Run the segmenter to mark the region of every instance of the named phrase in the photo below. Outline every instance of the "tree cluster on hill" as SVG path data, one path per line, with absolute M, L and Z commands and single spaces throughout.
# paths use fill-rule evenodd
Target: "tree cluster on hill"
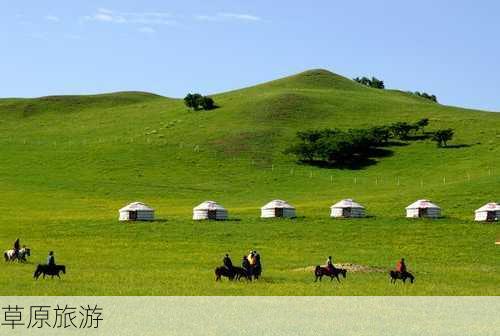
M 350 129 L 346 131 L 337 129 L 328 129 L 301 131 L 297 133 L 298 141 L 285 150 L 285 154 L 293 154 L 301 161 L 309 163 L 344 164 L 367 159 L 371 157 L 377 156 L 377 149 L 391 145 L 390 139 L 409 140 L 414 140 L 424 138 L 431 138 L 438 143 L 440 147 L 447 145 L 447 141 L 451 140 L 453 136 L 453 130 L 449 129 L 445 130 L 439 130 L 433 133 L 425 133 L 424 129 L 429 123 L 429 119 L 425 118 L 414 123 L 402 122 L 397 122 L 389 125 L 381 126 L 377 126 L 365 129 Z M 420 137 L 417 136 L 418 132 L 422 134 Z
M 418 91 L 414 92 L 409 92 L 412 94 L 416 95 L 416 96 L 424 98 L 432 101 L 436 103 L 438 103 L 437 97 L 435 95 L 426 93 L 427 92 L 421 92 Z
M 201 94 L 197 93 L 191 94 L 193 93 L 188 93 L 184 99 L 184 102 L 187 107 L 196 111 L 203 109 L 204 110 L 211 110 L 217 107 L 214 101 L 211 97 L 201 95 Z
M 436 142 L 438 147 L 447 147 L 447 142 L 453 139 L 454 133 L 453 129 L 443 129 L 441 130 L 435 131 L 432 136 L 432 140 Z
M 366 77 L 362 76 L 364 77 L 357 77 L 353 79 L 355 81 L 363 85 L 368 86 L 372 88 L 381 89 L 385 89 L 385 86 L 383 81 L 378 79 L 374 77 L 370 78 Z

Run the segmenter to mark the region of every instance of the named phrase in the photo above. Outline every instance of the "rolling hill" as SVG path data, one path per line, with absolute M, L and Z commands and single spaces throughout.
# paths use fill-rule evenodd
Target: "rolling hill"
M 181 100 L 140 92 L 127 92 L 88 96 L 57 96 L 32 99 L 0 99 L 0 138 L 2 163 L 0 167 L 0 243 L 7 249 L 18 236 L 33 249 L 32 263 L 42 262 L 48 250 L 55 250 L 58 262 L 68 265 L 68 274 L 63 281 L 32 281 L 33 265 L 3 264 L 0 280 L 2 294 L 49 295 L 376 295 L 500 295 L 499 249 L 493 243 L 500 231 L 498 226 L 473 223 L 473 210 L 490 201 L 499 201 L 500 165 L 500 114 L 439 105 L 401 91 L 372 89 L 325 70 L 312 70 L 252 87 L 213 95 L 220 108 L 206 112 L 188 111 Z M 358 170 L 327 169 L 302 165 L 283 153 L 299 130 L 328 127 L 347 129 L 430 118 L 429 130 L 452 127 L 457 134 L 450 148 L 438 148 L 431 141 L 419 141 L 392 148 L 393 154 Z M 417 277 L 415 286 L 390 286 L 385 275 L 368 273 L 350 275 L 342 286 L 312 285 L 312 275 L 302 269 L 322 262 L 330 253 L 339 261 L 389 269 L 401 255 L 406 257 Z M 236 263 L 249 248 L 260 249 L 264 263 L 264 280 L 254 284 L 214 284 L 213 269 L 228 250 Z M 160 221 L 154 223 L 118 224 L 116 211 L 126 203 L 139 199 L 153 206 Z M 369 219 L 338 221 L 327 218 L 330 204 L 350 196 L 366 206 Z M 226 206 L 232 219 L 228 222 L 192 223 L 191 208 L 209 198 Z M 434 221 L 410 221 L 403 218 L 405 206 L 420 198 L 429 198 L 442 207 L 444 218 Z M 260 221 L 259 207 L 274 198 L 285 199 L 297 207 L 299 218 L 292 220 Z

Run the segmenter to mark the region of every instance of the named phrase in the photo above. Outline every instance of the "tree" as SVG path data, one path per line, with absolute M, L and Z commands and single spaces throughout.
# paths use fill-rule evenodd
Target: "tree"
M 371 86 L 372 88 L 381 89 L 385 89 L 385 85 L 383 81 L 378 79 L 374 77 L 372 77 L 371 82 Z
M 378 89 L 385 89 L 385 86 L 383 81 L 376 78 L 377 77 L 372 77 L 370 80 L 369 78 L 362 76 L 364 77 L 357 77 L 353 79 L 355 81 L 363 85 Z
M 437 97 L 435 95 L 426 93 L 427 92 L 421 92 L 417 91 L 413 93 L 415 95 L 432 101 L 436 103 L 438 103 Z
M 442 130 L 435 131 L 433 135 L 432 140 L 436 142 L 438 147 L 447 147 L 447 142 L 453 139 L 454 133 L 453 129 L 442 129 Z
M 420 130 L 423 132 L 425 127 L 429 125 L 429 120 L 428 118 L 424 118 L 416 122 L 417 131 Z
M 188 93 L 184 99 L 185 104 L 187 107 L 192 109 L 196 111 L 202 109 L 207 110 L 211 110 L 215 108 L 216 106 L 214 101 L 211 97 L 203 96 L 202 95 L 198 93 L 193 93 L 195 94 Z
M 414 125 L 412 125 L 406 122 L 396 122 L 390 126 L 392 134 L 401 140 L 405 140 L 407 139 L 410 132 L 415 129 Z
M 189 108 L 190 108 L 194 109 L 195 103 L 193 94 L 189 93 L 185 96 L 184 101 L 185 105 Z
M 215 104 L 214 100 L 210 97 L 204 96 L 201 100 L 201 105 L 204 110 L 211 110 L 215 108 Z
M 184 99 L 185 105 L 189 108 L 193 109 L 194 110 L 199 110 L 203 99 L 203 96 L 198 93 L 193 93 L 195 94 L 188 93 L 186 97 Z

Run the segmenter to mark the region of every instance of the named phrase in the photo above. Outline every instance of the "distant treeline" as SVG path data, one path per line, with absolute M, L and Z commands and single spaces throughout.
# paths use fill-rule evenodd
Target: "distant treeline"
M 433 102 L 438 103 L 437 97 L 435 95 L 426 93 L 427 92 L 421 92 L 417 91 L 415 92 L 407 92 L 409 93 L 417 96 L 420 97 L 433 101 Z
M 357 77 L 353 79 L 353 80 L 363 85 L 378 89 L 385 89 L 385 86 L 383 81 L 373 77 L 371 79 L 367 77 Z
M 429 119 L 425 118 L 414 123 L 398 122 L 389 125 L 379 126 L 363 129 L 351 129 L 347 130 L 333 129 L 328 129 L 301 131 L 297 133 L 297 142 L 284 151 L 285 153 L 294 155 L 301 161 L 308 163 L 332 163 L 343 164 L 358 161 L 372 157 L 378 156 L 377 149 L 394 145 L 396 144 L 390 141 L 394 139 L 406 141 L 418 140 L 426 138 L 430 138 L 435 141 L 439 147 L 446 146 L 448 141 L 452 139 L 453 135 L 453 130 L 449 129 L 428 133 L 424 132 L 424 128 L 429 124 Z
M 385 85 L 383 80 L 380 80 L 375 77 L 371 77 L 371 79 L 367 77 L 363 76 L 364 77 L 357 77 L 353 79 L 356 82 L 369 87 L 379 89 L 385 89 Z M 408 91 L 407 93 L 421 97 L 432 101 L 436 103 L 438 103 L 438 101 L 436 95 L 425 93 L 427 92 L 420 92 L 418 91 L 414 92 Z

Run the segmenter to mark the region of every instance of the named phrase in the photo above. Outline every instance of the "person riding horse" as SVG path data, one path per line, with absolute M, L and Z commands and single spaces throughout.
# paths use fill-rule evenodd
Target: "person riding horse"
M 50 251 L 47 259 L 47 266 L 49 267 L 53 267 L 55 266 L 55 262 L 54 253 L 53 251 Z
M 20 240 L 18 237 L 14 243 L 13 247 L 14 253 L 14 258 L 19 258 L 20 244 Z
M 401 274 L 405 274 L 407 272 L 407 268 L 405 263 L 405 259 L 403 258 L 401 258 L 398 262 L 396 266 L 396 271 L 400 273 Z
M 231 260 L 229 256 L 229 254 L 226 254 L 224 258 L 223 257 L 223 262 L 224 268 L 225 266 L 228 271 L 232 271 L 233 269 L 233 265 Z
M 249 260 L 247 256 L 243 256 L 242 261 L 242 267 L 250 276 L 251 274 L 251 268 L 252 268 Z
M 332 256 L 329 256 L 327 259 L 326 263 L 326 267 L 330 272 L 333 271 L 334 267 L 333 263 Z

